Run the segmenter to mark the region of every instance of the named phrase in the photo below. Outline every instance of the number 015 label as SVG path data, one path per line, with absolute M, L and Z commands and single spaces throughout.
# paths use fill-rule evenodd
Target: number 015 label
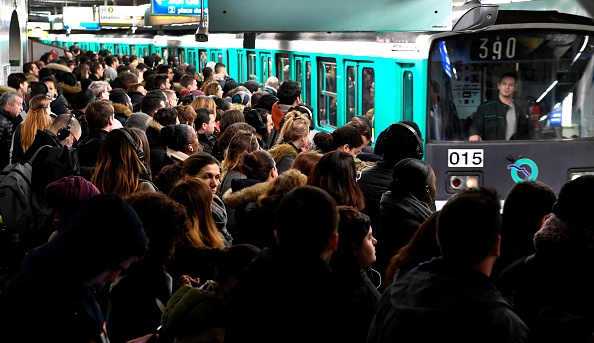
M 458 168 L 465 167 L 483 167 L 484 157 L 484 149 L 448 149 L 448 167 Z

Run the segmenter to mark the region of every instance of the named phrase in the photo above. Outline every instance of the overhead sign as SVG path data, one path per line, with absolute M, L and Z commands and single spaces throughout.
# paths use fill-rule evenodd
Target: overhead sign
M 142 26 L 144 23 L 144 19 L 146 11 L 146 7 L 142 6 L 99 6 L 99 20 L 100 26 L 112 26 L 125 27 Z
M 92 7 L 63 7 L 63 25 L 64 29 L 69 30 L 99 30 L 100 26 L 98 20 L 97 20 Z
M 164 15 L 175 16 L 179 15 L 184 16 L 201 16 L 201 1 L 204 1 L 205 15 L 207 14 L 208 0 L 152 0 L 152 15 Z

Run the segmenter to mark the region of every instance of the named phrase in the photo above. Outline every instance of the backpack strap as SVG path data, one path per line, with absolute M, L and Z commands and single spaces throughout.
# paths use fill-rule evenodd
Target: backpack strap
M 28 162 L 33 163 L 33 162 L 35 158 L 41 150 L 42 150 L 47 147 L 53 147 L 50 145 L 45 145 L 41 147 L 33 154 L 33 155 Z

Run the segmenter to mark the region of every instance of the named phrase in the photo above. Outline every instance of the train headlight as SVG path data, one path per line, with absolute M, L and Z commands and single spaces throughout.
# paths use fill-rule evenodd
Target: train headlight
M 569 180 L 573 180 L 585 175 L 594 175 L 594 170 L 570 170 L 569 173 Z
M 452 194 L 456 193 L 460 190 L 468 188 L 473 188 L 481 186 L 481 175 L 472 173 L 448 173 L 446 177 L 446 189 L 448 193 Z

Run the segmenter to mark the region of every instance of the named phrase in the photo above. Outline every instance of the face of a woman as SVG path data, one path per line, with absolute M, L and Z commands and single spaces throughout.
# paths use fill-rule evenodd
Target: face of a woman
M 223 91 L 221 86 L 219 85 L 217 89 L 217 96 L 221 98 L 223 97 Z
M 375 245 L 377 244 L 377 240 L 373 236 L 371 227 L 370 227 L 367 235 L 363 239 L 360 246 L 356 249 L 355 254 L 358 262 L 362 268 L 368 267 L 376 261 L 376 256 Z
M 204 167 L 200 170 L 196 177 L 204 181 L 210 186 L 213 196 L 215 195 L 219 184 L 220 184 L 220 167 L 216 164 L 212 164 Z

